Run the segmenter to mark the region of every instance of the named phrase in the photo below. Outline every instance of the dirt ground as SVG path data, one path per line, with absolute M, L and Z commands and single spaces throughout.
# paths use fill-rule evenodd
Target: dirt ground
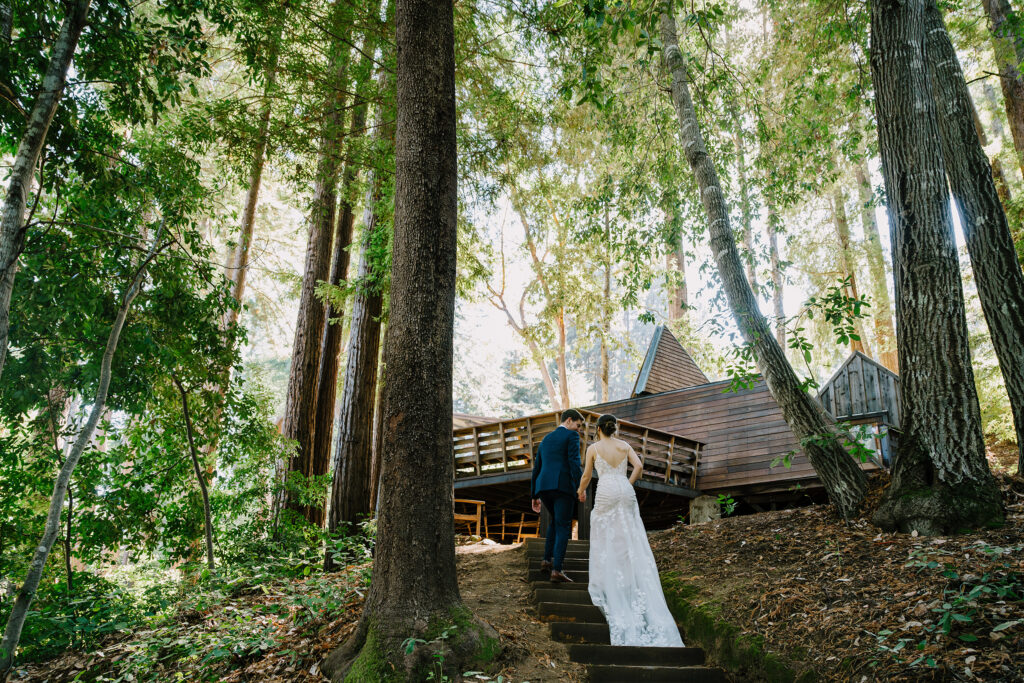
M 498 662 L 499 669 L 488 676 L 473 676 L 470 680 L 499 680 L 509 683 L 536 683 L 573 682 L 585 680 L 585 668 L 569 661 L 566 647 L 548 639 L 548 627 L 531 614 L 524 549 L 517 545 L 505 546 L 486 541 L 457 546 L 457 568 L 462 598 L 469 609 L 492 625 L 499 633 L 505 650 Z M 278 610 L 283 597 L 270 585 L 263 590 L 227 600 L 206 614 L 184 615 L 173 631 L 176 637 L 199 641 L 215 639 L 222 622 L 243 617 L 276 631 L 277 643 L 272 649 L 238 662 L 234 668 L 217 679 L 229 683 L 256 681 L 263 683 L 309 683 L 326 680 L 319 670 L 320 661 L 353 632 L 361 610 L 361 590 L 344 584 L 341 588 L 350 596 L 349 606 L 330 622 L 317 622 L 304 629 L 294 629 Z M 76 680 L 91 680 L 109 670 L 111 663 L 122 659 L 152 641 L 151 634 L 142 633 L 143 639 L 119 638 L 90 653 L 69 652 L 49 662 L 23 668 L 11 679 L 18 682 L 61 683 Z M 194 662 L 164 660 L 159 666 L 163 680 L 187 681 L 210 680 L 210 673 Z M 291 588 L 291 594 L 307 592 L 313 597 L 324 585 L 311 579 L 296 579 Z M 350 576 L 343 572 L 322 577 L 318 581 L 346 582 Z
M 814 669 L 822 679 L 836 681 L 1024 681 L 1024 480 L 1002 478 L 1008 520 L 1002 528 L 957 536 L 921 537 L 881 532 L 864 518 L 847 524 L 835 518 L 827 505 L 722 519 L 702 525 L 680 526 L 650 535 L 660 571 L 674 571 L 698 591 L 696 599 L 747 634 L 761 635 L 768 651 L 784 653 L 802 669 Z M 949 634 L 942 633 L 942 618 L 950 623 Z

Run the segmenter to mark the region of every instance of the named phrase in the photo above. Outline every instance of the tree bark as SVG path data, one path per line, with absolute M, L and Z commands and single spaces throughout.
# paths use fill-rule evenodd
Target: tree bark
M 759 287 L 756 272 L 756 252 L 754 248 L 752 225 L 752 210 L 745 156 L 745 142 L 743 129 L 738 113 L 734 108 L 732 115 L 735 128 L 733 135 L 737 153 L 737 168 L 740 193 L 740 203 L 742 224 L 741 236 L 744 252 L 742 256 L 745 267 L 748 284 L 756 299 L 759 291 Z
M 456 579 L 453 524 L 452 393 L 453 339 L 457 236 L 457 200 L 453 12 L 452 0 L 397 0 L 396 174 L 391 304 L 385 356 L 388 380 L 384 388 L 383 481 L 372 581 L 358 628 L 349 643 L 335 652 L 324 662 L 324 671 L 337 683 L 350 674 L 350 680 L 425 680 L 426 670 L 435 663 L 432 655 L 443 648 L 443 669 L 453 678 L 465 671 L 460 667 L 484 652 L 492 656 L 500 649 L 494 630 L 473 618 L 462 604 Z M 418 645 L 406 656 L 401 645 L 407 638 L 424 638 L 434 641 Z M 440 629 L 458 622 L 458 627 L 440 645 L 435 638 Z
M 1016 32 L 1019 28 L 1018 19 L 1008 0 L 981 0 L 989 19 L 995 57 L 998 68 L 1005 109 L 1020 168 L 1024 174 L 1024 78 L 1020 71 L 1020 64 L 1024 63 L 1024 42 Z
M 280 35 L 280 30 L 269 47 L 265 69 L 264 101 L 260 110 L 256 142 L 248 179 L 248 186 L 240 223 L 238 241 L 227 264 L 226 273 L 231 282 L 231 295 L 238 305 L 226 311 L 222 326 L 227 329 L 237 322 L 241 311 L 250 259 L 256 212 L 269 139 L 269 128 L 272 111 L 272 99 L 276 84 L 278 70 Z
M 1017 262 L 1015 247 L 989 162 L 976 131 L 974 107 L 953 46 L 946 31 L 941 14 L 933 2 L 929 2 L 925 12 L 925 30 L 930 82 L 935 103 L 946 171 L 961 220 L 981 304 L 1009 397 L 1015 425 L 1020 463 L 1024 465 L 1024 276 Z
M 850 283 L 844 287 L 846 296 L 859 300 L 856 272 L 850 246 L 850 230 L 848 216 L 846 209 L 846 196 L 838 186 L 833 189 L 832 200 L 833 216 L 837 234 L 839 248 L 840 266 L 844 279 Z M 861 323 L 858 318 L 854 323 L 855 334 L 861 339 L 850 339 L 851 351 L 865 353 L 864 335 Z
M 38 588 L 47 559 L 60 530 L 60 519 L 65 496 L 74 470 L 91 439 L 105 410 L 105 404 L 111 379 L 111 367 L 122 330 L 129 310 L 141 287 L 147 267 L 161 247 L 162 228 L 157 233 L 150 251 L 139 267 L 116 314 L 101 361 L 99 379 L 90 414 L 60 470 L 56 479 L 50 501 L 42 538 L 35 550 L 25 580 L 14 601 L 0 645 L 0 681 L 6 681 L 12 670 L 25 619 Z
M 194 431 L 188 399 L 188 395 L 183 385 L 177 377 L 172 374 L 172 379 L 180 394 L 187 439 L 194 471 L 201 495 L 204 517 L 204 530 L 207 562 L 207 566 L 211 571 L 215 569 L 213 545 L 213 527 L 208 488 L 205 475 L 201 466 L 194 438 Z
M 366 191 L 360 265 L 357 279 L 358 287 L 353 303 L 344 387 L 337 420 L 334 467 L 328 528 L 333 533 L 343 522 L 356 522 L 359 517 L 369 515 L 373 510 L 371 500 L 374 481 L 372 472 L 373 424 L 379 354 L 383 293 L 379 282 L 374 282 L 376 254 L 374 249 L 380 231 L 385 228 L 379 215 L 383 191 L 382 170 L 374 170 Z M 377 140 L 393 146 L 393 129 L 386 121 L 392 113 L 380 106 L 376 119 Z M 332 557 L 328 553 L 325 557 L 325 569 L 333 569 Z
M 964 304 L 936 106 L 929 89 L 926 59 L 937 57 L 925 52 L 927 0 L 877 0 L 871 4 L 871 60 L 882 165 L 892 230 L 899 364 L 901 369 L 902 431 L 893 465 L 892 481 L 873 517 L 881 528 L 935 534 L 1003 521 L 1000 493 L 986 463 L 980 414 L 969 352 Z
M 325 103 L 325 121 L 321 135 L 314 193 L 310 215 L 310 227 L 288 385 L 283 430 L 284 436 L 297 442 L 296 451 L 289 462 L 289 473 L 296 472 L 307 478 L 312 477 L 313 449 L 316 427 L 317 384 L 322 352 L 322 342 L 326 319 L 326 308 L 315 292 L 317 284 L 328 279 L 337 200 L 336 189 L 340 167 L 349 50 L 347 40 L 347 26 L 335 43 L 330 67 L 332 92 Z M 294 491 L 288 491 L 287 507 L 308 519 L 312 519 L 312 507 L 299 505 Z M 337 4 L 336 13 L 347 12 L 347 7 Z
M 383 422 L 382 397 L 382 390 L 385 379 L 382 358 L 383 347 L 386 343 L 387 326 L 382 322 L 381 337 L 385 342 L 381 347 L 378 354 L 377 388 L 374 406 L 372 441 L 371 472 L 371 491 L 370 506 L 375 516 L 379 515 L 380 486 L 382 455 Z
M 1000 157 L 996 156 L 989 159 L 993 178 L 999 199 L 1004 209 L 1005 214 L 1005 209 L 1012 199 L 1012 195 L 999 158 Z M 972 97 L 971 104 L 971 109 L 975 131 L 983 149 L 989 144 L 988 139 Z
M 707 219 L 712 252 L 731 308 L 744 339 L 751 345 L 759 368 L 772 395 L 779 405 L 788 424 L 798 439 L 839 514 L 846 519 L 855 515 L 865 497 L 867 486 L 866 476 L 842 446 L 842 437 L 820 405 L 803 390 L 797 377 L 759 310 L 756 299 L 746 279 L 729 220 L 728 210 L 717 173 L 707 152 L 690 95 L 684 61 L 678 45 L 676 27 L 670 8 L 659 17 L 665 64 L 671 76 L 671 92 L 680 127 L 680 137 L 684 152 L 698 183 Z
M 684 319 L 688 308 L 688 296 L 685 273 L 685 251 L 683 247 L 681 230 L 678 235 L 675 226 L 675 208 L 669 204 L 670 200 L 666 200 L 665 205 L 666 232 L 672 236 L 666 256 L 666 267 L 671 281 L 673 270 L 677 273 L 674 285 L 670 284 L 669 290 L 668 317 L 671 322 Z
M 314 435 L 311 468 L 311 475 L 320 476 L 327 474 L 330 466 L 332 429 L 335 413 L 340 351 L 344 327 L 341 320 L 345 310 L 336 310 L 328 303 L 326 310 L 326 324 L 323 336 L 321 358 L 317 382 L 315 423 L 317 427 Z M 346 158 L 341 184 L 342 190 L 341 209 L 334 240 L 334 253 L 330 279 L 331 285 L 338 286 L 347 279 L 350 257 L 349 251 L 354 224 L 355 184 L 357 174 L 358 162 L 351 150 Z M 357 89 L 358 102 L 353 110 L 349 134 L 349 143 L 363 137 L 369 103 L 367 89 L 369 77 Z M 324 525 L 324 506 L 313 506 L 310 512 L 310 521 L 320 528 Z M 372 41 L 365 39 L 361 48 L 365 65 L 369 68 L 369 55 L 373 53 L 376 44 Z M 350 376 L 346 374 L 346 386 Z
M 783 280 L 780 254 L 778 245 L 779 223 L 779 218 L 774 202 L 770 197 L 766 197 L 767 217 L 767 225 L 772 285 L 772 297 L 775 322 L 775 336 L 780 348 L 786 349 L 786 335 L 784 303 Z
M 600 393 L 602 402 L 607 402 L 609 398 L 609 340 L 611 336 L 611 315 L 612 311 L 611 296 L 611 274 L 612 268 L 611 231 L 607 203 L 604 208 L 604 228 L 605 248 L 604 271 L 604 282 L 601 317 L 600 362 Z
M 895 334 L 892 318 L 892 306 L 888 288 L 888 276 L 872 199 L 874 194 L 870 180 L 865 150 L 855 167 L 861 221 L 866 241 L 866 251 L 869 273 L 871 280 L 871 293 L 875 339 L 875 344 L 880 362 L 892 371 L 898 371 Z
M 20 256 L 26 241 L 25 210 L 34 172 L 44 146 L 49 127 L 56 112 L 66 82 L 67 74 L 81 34 L 86 24 L 91 0 L 77 0 L 70 5 L 53 48 L 47 70 L 32 108 L 10 172 L 7 191 L 0 217 L 0 376 L 4 368 L 8 346 L 10 303 Z

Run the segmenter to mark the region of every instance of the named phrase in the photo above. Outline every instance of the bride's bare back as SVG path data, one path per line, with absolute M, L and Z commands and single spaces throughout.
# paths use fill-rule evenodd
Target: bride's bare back
M 632 467 L 632 471 L 629 477 L 630 484 L 635 483 L 642 473 L 642 463 L 632 447 L 624 441 L 614 437 L 606 436 L 602 434 L 599 441 L 589 446 L 587 450 L 585 468 L 580 482 L 579 491 L 585 491 L 592 477 L 596 457 L 600 457 L 613 469 L 618 467 L 622 462 L 628 458 Z

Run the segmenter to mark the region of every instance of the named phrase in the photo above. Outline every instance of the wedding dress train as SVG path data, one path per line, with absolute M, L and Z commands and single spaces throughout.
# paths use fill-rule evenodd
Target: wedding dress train
M 684 646 L 664 597 L 656 564 L 639 511 L 634 490 L 626 475 L 627 458 L 614 468 L 597 454 L 594 463 L 599 478 L 591 520 L 591 548 L 589 564 L 589 592 L 593 602 L 604 613 L 610 629 L 611 645 L 654 646 Z

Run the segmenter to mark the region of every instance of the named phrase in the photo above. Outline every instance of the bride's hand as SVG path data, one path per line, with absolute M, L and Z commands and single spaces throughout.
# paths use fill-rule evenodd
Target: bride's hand
M 585 502 L 586 498 L 586 491 L 582 490 L 577 492 L 577 497 L 580 503 L 581 502 Z

